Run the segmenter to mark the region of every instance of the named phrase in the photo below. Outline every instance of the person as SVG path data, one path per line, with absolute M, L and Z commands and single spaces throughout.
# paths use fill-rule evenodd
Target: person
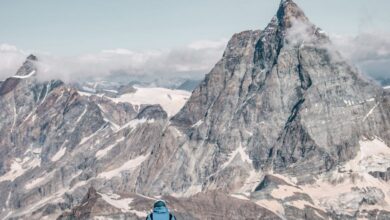
M 147 217 L 146 220 L 176 220 L 175 216 L 171 213 L 169 211 L 166 205 L 166 202 L 162 200 L 159 200 L 154 203 L 152 214 L 151 212 Z

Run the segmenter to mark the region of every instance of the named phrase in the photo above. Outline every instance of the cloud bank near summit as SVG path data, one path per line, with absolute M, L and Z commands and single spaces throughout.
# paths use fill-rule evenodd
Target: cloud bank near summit
M 34 52 L 38 57 L 39 78 L 43 80 L 56 79 L 60 79 L 66 82 L 104 77 L 119 71 L 131 75 L 152 75 L 157 77 L 166 78 L 177 76 L 187 76 L 200 78 L 210 71 L 210 70 L 221 57 L 227 43 L 227 38 L 215 41 L 205 40 L 194 42 L 183 47 L 169 50 L 154 50 L 134 51 L 122 48 L 107 50 L 103 50 L 97 53 L 92 53 L 69 57 L 51 55 L 46 53 Z M 374 78 L 390 78 L 390 33 L 376 31 L 360 33 L 356 36 L 329 34 L 334 45 L 340 51 L 342 55 L 368 75 Z M 26 58 L 32 52 L 7 44 L 0 44 L 0 81 L 15 74 Z
M 51 55 L 46 53 L 34 52 L 28 52 L 19 49 L 15 46 L 7 44 L 0 44 L 0 80 L 4 79 L 15 74 L 17 70 L 22 64 L 30 53 L 35 54 L 38 58 L 37 64 L 39 71 L 38 77 L 43 80 L 60 79 L 66 82 L 72 82 L 77 80 L 104 77 L 116 72 L 126 73 L 130 75 L 154 75 L 160 77 L 168 77 L 184 75 L 199 76 L 201 77 L 209 71 L 221 57 L 227 43 L 227 39 L 222 39 L 217 41 L 212 41 L 206 40 L 194 42 L 186 46 L 169 50 L 155 50 L 135 51 L 119 48 L 117 49 L 103 50 L 97 53 L 84 54 L 79 56 L 68 57 Z
M 364 72 L 370 76 L 376 78 L 390 78 L 390 33 L 383 32 L 379 31 L 374 31 L 370 32 L 366 32 L 362 33 L 356 36 L 340 35 L 331 35 L 331 38 L 336 47 L 343 55 L 345 57 L 360 68 Z

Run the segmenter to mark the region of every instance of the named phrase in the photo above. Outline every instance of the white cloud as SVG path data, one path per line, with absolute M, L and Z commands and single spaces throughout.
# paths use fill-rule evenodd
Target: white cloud
M 23 51 L 12 45 L 6 44 L 0 44 L 0 80 L 3 79 L 8 76 L 15 74 L 17 70 L 22 64 L 26 58 L 27 54 Z
M 46 80 L 51 79 L 59 79 L 69 82 L 76 80 L 107 76 L 114 72 L 119 72 L 135 75 L 151 75 L 161 77 L 166 77 L 175 76 L 183 74 L 197 74 L 201 77 L 208 72 L 222 56 L 225 46 L 227 43 L 227 39 L 222 39 L 218 41 L 213 41 L 205 40 L 194 42 L 184 47 L 167 50 L 156 50 L 134 51 L 121 48 L 106 50 L 97 53 L 85 54 L 79 56 L 67 57 L 55 56 L 45 53 L 37 53 L 39 72 L 38 76 L 42 79 Z M 341 52 L 343 56 L 359 67 L 365 72 L 374 77 L 385 77 L 390 78 L 390 34 L 381 32 L 372 32 L 370 33 L 361 33 L 357 36 L 339 35 L 330 35 L 331 39 L 334 44 L 336 49 Z M 0 81 L 10 76 L 14 75 L 29 54 L 25 51 L 20 49 L 15 46 L 7 44 L 0 44 Z M 310 26 L 296 22 L 294 28 L 289 31 L 288 36 L 292 43 L 311 42 L 313 30 Z
M 306 21 L 299 20 L 292 18 L 291 19 L 291 27 L 287 30 L 286 37 L 287 40 L 289 44 L 294 46 L 300 44 L 305 43 L 309 43 L 313 42 L 314 39 L 315 29 L 313 25 Z
M 228 39 L 224 38 L 218 41 L 203 40 L 194 42 L 188 45 L 189 48 L 192 49 L 198 50 L 207 49 L 217 49 L 224 48 L 226 45 L 228 41 Z
M 356 36 L 340 35 L 331 35 L 331 39 L 335 46 L 342 54 L 345 57 L 355 64 L 368 74 L 374 77 L 385 77 L 390 78 L 390 33 L 388 33 L 377 31 L 373 31 L 369 33 L 365 32 L 360 33 Z
M 156 50 L 134 51 L 121 48 L 106 50 L 96 53 L 86 54 L 71 57 L 55 56 L 45 53 L 36 53 L 39 61 L 37 63 L 39 70 L 38 77 L 43 80 L 56 79 L 60 79 L 69 82 L 81 79 L 85 79 L 97 77 L 103 77 L 119 71 L 134 75 L 140 74 L 157 75 L 162 77 L 166 77 L 189 73 L 202 75 L 207 73 L 222 56 L 227 40 L 223 39 L 218 41 L 200 41 L 191 43 L 187 46 L 170 50 Z M 0 46 L 0 64 L 0 80 L 13 75 L 23 62 L 28 54 L 14 46 L 5 44 Z
M 390 78 L 390 33 L 375 31 L 369 32 L 362 32 L 354 36 L 350 35 L 342 35 L 330 34 L 331 44 L 326 43 L 322 46 L 327 49 L 331 54 L 333 59 L 339 59 L 342 57 L 336 51 L 340 52 L 343 58 L 355 65 L 364 73 L 369 76 L 376 78 Z M 287 31 L 286 36 L 288 44 L 295 46 L 303 43 L 308 44 L 312 43 L 315 38 L 313 37 L 316 30 L 315 26 L 307 22 L 303 22 L 298 20 L 292 20 L 292 27 Z

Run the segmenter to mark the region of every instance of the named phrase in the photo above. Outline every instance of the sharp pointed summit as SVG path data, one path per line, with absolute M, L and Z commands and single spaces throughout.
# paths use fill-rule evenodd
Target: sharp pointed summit
M 27 57 L 25 62 L 23 64 L 19 69 L 14 77 L 18 77 L 27 78 L 30 76 L 34 75 L 36 72 L 37 71 L 36 62 L 39 59 L 34 55 L 32 54 Z
M 30 54 L 27 58 L 27 60 L 36 61 L 39 59 L 33 54 Z
M 22 79 L 28 79 L 35 75 L 37 70 L 35 63 L 36 60 L 37 62 L 37 57 L 33 55 L 29 55 L 26 59 L 22 66 L 19 68 L 15 75 L 8 78 L 0 85 L 0 96 L 3 95 L 7 94 L 16 88 L 19 83 L 20 83 Z
M 305 22 L 309 22 L 309 19 L 308 19 L 303 11 L 294 1 L 290 0 L 282 0 L 276 15 L 282 27 L 286 29 L 291 27 L 292 26 L 292 22 L 296 21 Z

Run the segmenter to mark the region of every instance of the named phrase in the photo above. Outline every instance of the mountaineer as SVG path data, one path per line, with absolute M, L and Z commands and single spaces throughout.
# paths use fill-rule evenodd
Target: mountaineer
M 153 212 L 148 215 L 146 219 L 147 220 L 176 220 L 175 216 L 169 212 L 168 208 L 166 206 L 166 202 L 162 200 L 159 200 L 155 202 L 153 208 Z

